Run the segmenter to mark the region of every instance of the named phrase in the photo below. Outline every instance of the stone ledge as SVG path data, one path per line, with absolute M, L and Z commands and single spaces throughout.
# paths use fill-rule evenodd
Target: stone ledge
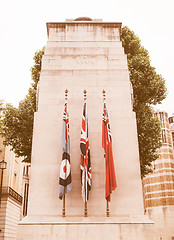
M 122 216 L 106 217 L 102 217 L 99 216 L 95 217 L 85 217 L 77 216 L 69 217 L 71 216 L 63 217 L 59 217 L 61 216 L 55 217 L 48 216 L 36 217 L 33 216 L 31 217 L 26 216 L 28 217 L 23 218 L 19 225 L 75 225 L 101 224 L 153 224 L 153 220 L 152 222 L 146 215 L 131 215 L 129 216 Z

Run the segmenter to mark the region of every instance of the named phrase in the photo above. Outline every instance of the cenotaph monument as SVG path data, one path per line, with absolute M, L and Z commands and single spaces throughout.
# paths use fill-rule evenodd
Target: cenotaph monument
M 135 113 L 132 108 L 132 89 L 130 81 L 127 60 L 120 38 L 121 22 L 104 22 L 100 20 L 94 20 L 87 18 L 79 18 L 74 20 L 70 19 L 64 22 L 55 22 L 47 23 L 48 39 L 42 61 L 42 67 L 40 77 L 39 90 L 38 109 L 34 117 L 34 126 L 29 196 L 28 215 L 19 223 L 17 240 L 40 240 L 44 239 L 51 240 L 55 239 L 68 240 L 129 240 L 153 240 L 153 223 L 144 214 L 142 187 L 140 172 L 136 119 Z M 88 132 L 90 144 L 92 175 L 92 184 L 87 207 L 88 214 L 84 217 L 84 202 L 81 196 L 80 154 L 80 141 L 82 114 L 84 99 L 83 93 L 86 89 L 86 100 L 88 107 Z M 109 207 L 109 217 L 106 213 L 105 186 L 105 163 L 102 145 L 102 133 L 103 89 L 105 90 L 107 106 L 111 126 L 113 155 L 117 185 L 116 190 L 112 192 Z M 62 155 L 62 119 L 65 101 L 65 89 L 68 89 L 68 94 L 69 124 L 72 190 L 66 194 L 65 216 L 62 216 L 62 209 L 63 201 L 59 199 L 59 178 Z

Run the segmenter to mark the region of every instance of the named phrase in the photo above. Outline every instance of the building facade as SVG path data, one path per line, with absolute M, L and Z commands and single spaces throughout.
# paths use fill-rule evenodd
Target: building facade
M 174 114 L 170 117 L 169 118 L 169 125 L 172 136 L 173 144 L 173 149 L 174 147 Z
M 0 186 L 2 191 L 1 190 L 0 218 L 0 239 L 7 240 L 16 239 L 17 225 L 20 220 L 26 215 L 27 208 L 28 180 L 28 176 L 29 170 L 27 166 L 22 162 L 23 158 L 16 157 L 10 146 L 4 147 L 2 138 L 0 138 L 0 147 L 1 151 L 0 158 L 0 162 L 4 159 L 7 164 L 7 168 L 3 170 L 2 186 Z M 0 173 L 0 177 L 1 179 L 2 169 Z
M 155 222 L 156 230 L 156 239 L 165 240 L 170 240 L 174 239 L 174 179 L 174 159 L 173 144 L 172 135 L 169 127 L 169 123 L 168 114 L 162 111 L 155 112 L 159 118 L 161 122 L 162 138 L 162 147 L 158 150 L 159 158 L 154 162 L 153 167 L 153 173 L 147 175 L 144 181 L 145 207 L 147 215 Z

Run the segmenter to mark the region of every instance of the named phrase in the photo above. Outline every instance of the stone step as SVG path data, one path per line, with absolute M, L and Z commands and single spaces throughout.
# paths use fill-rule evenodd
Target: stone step
M 70 70 L 101 70 L 99 69 L 104 70 L 108 70 L 121 69 L 119 70 L 123 69 L 127 69 L 129 68 L 125 65 L 119 66 L 121 65 L 98 65 L 94 63 L 91 62 L 89 67 L 89 64 L 85 64 L 81 63 L 79 64 L 75 63 L 70 65 L 72 66 L 60 65 L 56 65 L 44 66 L 43 70 L 63 70 L 61 71 Z
M 42 58 L 42 60 L 49 60 L 49 61 L 61 59 L 62 61 L 62 59 L 71 58 L 73 59 L 81 57 L 97 58 L 101 57 L 102 58 L 110 59 L 109 60 L 113 59 L 122 60 L 127 60 L 127 55 L 125 54 L 110 54 L 104 53 L 106 54 L 102 53 L 98 54 L 97 53 L 93 54 L 95 53 L 86 53 L 82 54 L 78 53 L 74 54 L 72 53 L 68 54 L 70 53 L 62 53 L 58 55 L 56 55 L 44 54 Z
M 91 37 L 91 35 L 87 35 L 86 33 L 85 37 L 83 34 L 83 36 L 79 34 L 80 35 L 76 37 L 72 36 L 68 36 L 64 35 L 62 36 L 55 34 L 56 35 L 52 35 L 50 41 L 74 41 L 72 40 L 77 41 L 77 40 L 82 41 L 90 41 L 91 39 L 95 39 L 96 43 L 98 41 L 120 41 L 120 37 L 118 36 L 114 36 L 110 35 L 106 36 L 100 35 L 102 36 L 97 36 L 94 38 Z
M 108 60 L 108 57 L 103 55 L 104 56 L 96 56 L 90 55 L 92 56 L 82 55 L 75 56 L 60 56 L 60 58 L 58 59 L 43 59 L 42 64 L 42 69 L 67 69 L 99 69 L 103 68 L 104 69 L 127 68 L 127 60 L 126 58 L 122 59 L 116 59 L 116 55 L 115 58 L 109 58 Z
M 113 82 L 114 84 L 118 84 L 114 81 L 120 80 L 118 81 L 126 81 L 130 84 L 128 71 L 126 70 L 121 70 L 123 71 L 117 70 L 113 70 L 113 74 L 112 75 L 110 70 L 105 71 L 99 70 L 84 70 L 80 71 L 76 70 L 71 71 L 69 70 L 65 70 L 63 74 L 62 72 L 60 75 L 60 70 L 54 71 L 50 70 L 50 71 L 43 70 L 43 73 L 41 73 L 41 81 L 39 86 L 46 86 L 53 83 L 56 84 L 57 80 L 59 82 L 70 81 L 75 82 L 76 85 L 83 83 L 84 81 L 88 81 L 88 84 L 89 82 L 91 86 L 100 86 L 104 83 L 103 82 Z M 58 74 L 54 75 L 50 75 L 49 79 L 48 77 L 45 73 L 49 72 L 51 73 L 54 72 Z M 104 74 L 106 73 L 107 75 Z
M 41 74 L 41 78 L 44 76 L 49 78 L 50 79 L 53 77 L 57 78 L 57 77 L 61 76 L 62 79 L 62 76 L 66 77 L 66 76 L 70 78 L 72 75 L 77 77 L 77 79 L 80 75 L 84 76 L 86 76 L 89 78 L 92 76 L 98 78 L 105 76 L 105 78 L 114 77 L 114 76 L 116 77 L 122 75 L 128 76 L 129 74 L 129 73 L 128 69 L 79 69 L 64 69 L 62 72 L 62 69 L 53 70 L 49 69 L 42 69 Z
M 98 42 L 94 41 L 47 41 L 47 43 L 46 48 L 53 47 L 122 47 L 122 42 L 120 41 L 96 41 Z
M 47 95 L 48 92 L 52 93 L 56 91 L 55 86 L 56 84 L 59 85 L 59 88 L 62 89 L 62 86 L 66 86 L 66 88 L 72 88 L 71 86 L 71 82 L 73 82 L 74 86 L 77 86 L 73 88 L 85 88 L 90 89 L 88 88 L 93 88 L 97 89 L 94 91 L 101 91 L 102 89 L 107 87 L 109 89 L 115 87 L 118 89 L 121 87 L 125 89 L 130 89 L 131 84 L 130 84 L 129 80 L 129 76 L 125 74 L 126 75 L 117 75 L 113 76 L 109 75 L 106 79 L 102 75 L 96 76 L 98 75 L 92 75 L 88 76 L 84 75 L 80 75 L 74 74 L 76 75 L 69 74 L 69 78 L 68 76 L 57 76 L 51 77 L 50 75 L 50 79 L 47 75 L 42 75 L 41 80 L 42 78 L 42 81 L 39 86 L 42 93 L 39 93 L 42 95 L 43 92 Z M 72 79 L 70 82 L 70 78 Z
M 121 47 L 107 47 L 109 46 L 104 47 L 96 46 L 98 47 L 92 46 L 85 47 L 81 46 L 76 46 L 70 47 L 61 46 L 63 47 L 52 47 L 46 48 L 45 53 L 46 55 L 50 55 L 55 56 L 53 55 L 68 54 L 108 54 L 106 55 L 113 54 L 124 54 L 124 49 Z

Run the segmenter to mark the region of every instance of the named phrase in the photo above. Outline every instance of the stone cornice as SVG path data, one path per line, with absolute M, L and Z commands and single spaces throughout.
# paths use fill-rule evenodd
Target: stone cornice
M 52 28 L 65 28 L 66 26 L 70 26 L 85 25 L 102 26 L 104 28 L 119 28 L 120 31 L 122 24 L 121 22 L 108 22 L 92 21 L 67 21 L 65 22 L 50 22 L 46 23 L 47 27 L 47 34 L 49 37 L 49 29 Z

